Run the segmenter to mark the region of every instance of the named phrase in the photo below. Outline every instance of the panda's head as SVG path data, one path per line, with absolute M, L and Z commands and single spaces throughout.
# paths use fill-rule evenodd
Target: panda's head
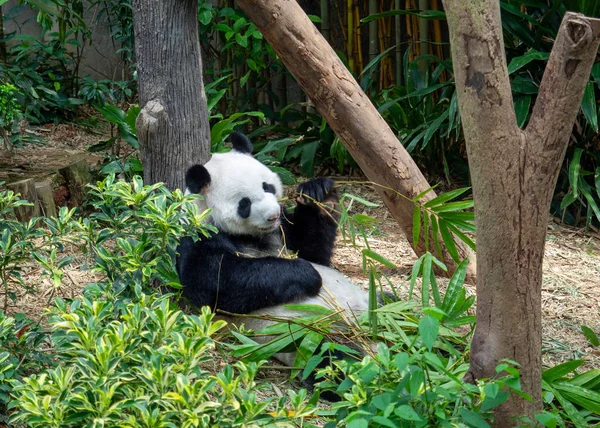
M 230 138 L 234 149 L 230 152 L 213 154 L 211 160 L 204 165 L 195 165 L 187 171 L 185 180 L 187 193 L 203 194 L 204 200 L 196 201 L 200 209 L 211 208 L 211 222 L 219 230 L 230 234 L 260 236 L 272 232 L 279 227 L 281 210 L 278 200 L 283 196 L 283 186 L 277 174 L 255 159 L 252 155 L 252 145 L 245 135 L 238 133 L 233 133 Z

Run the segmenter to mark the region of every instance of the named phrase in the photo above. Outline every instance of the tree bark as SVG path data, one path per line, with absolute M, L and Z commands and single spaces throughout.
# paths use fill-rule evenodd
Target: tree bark
M 407 238 L 411 236 L 414 204 L 410 201 L 399 196 L 396 191 L 411 199 L 431 187 L 421 173 L 416 165 L 377 110 L 330 46 L 305 14 L 295 0 L 238 0 L 239 5 L 262 33 L 349 151 L 369 180 L 379 185 L 375 187 Z M 462 242 L 457 242 L 461 255 L 468 256 L 471 261 L 468 277 L 471 282 L 474 278 L 474 256 Z M 420 255 L 426 252 L 422 234 L 415 252 Z M 446 253 L 444 259 L 452 274 L 456 265 Z M 423 203 L 434 198 L 435 194 L 432 190 L 423 199 Z
M 146 184 L 164 182 L 169 189 L 183 188 L 185 171 L 194 164 L 206 162 L 210 156 L 210 139 L 207 106 L 203 85 L 197 17 L 197 2 L 193 0 L 133 0 L 134 28 L 137 63 L 139 95 L 141 110 L 136 123 L 144 167 L 144 180 Z
M 571 13 L 565 15 L 547 66 L 529 125 L 524 131 L 517 126 L 504 51 L 499 2 L 495 0 L 482 0 L 467 3 L 462 0 L 443 0 L 447 15 L 459 105 L 465 134 L 474 194 L 477 232 L 477 325 L 471 349 L 471 363 L 467 379 L 490 377 L 501 359 L 512 359 L 521 365 L 522 390 L 533 397 L 532 403 L 514 396 L 495 412 L 494 425 L 498 427 L 514 426 L 511 419 L 522 414 L 531 418 L 542 409 L 541 386 L 541 298 L 542 264 L 550 203 L 569 138 L 600 41 L 600 21 Z
M 2 64 L 6 64 L 7 60 L 7 55 L 6 42 L 2 41 L 0 43 L 0 63 Z M 2 7 L 0 4 L 0 39 L 4 39 L 5 38 L 4 27 L 4 19 Z

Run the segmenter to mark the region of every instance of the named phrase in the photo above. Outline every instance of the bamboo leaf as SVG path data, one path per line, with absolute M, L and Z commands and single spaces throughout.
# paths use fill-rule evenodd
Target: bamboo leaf
M 443 303 L 441 309 L 449 315 L 453 307 L 462 304 L 462 302 L 458 303 L 458 299 L 460 292 L 464 287 L 464 282 L 468 265 L 468 259 L 465 259 L 459 263 L 456 269 L 449 282 L 446 293 L 444 297 Z
M 474 251 L 476 251 L 476 244 L 466 235 L 461 231 L 454 225 L 451 223 L 447 223 L 448 228 L 463 242 L 468 246 Z
M 429 307 L 429 290 L 431 278 L 432 270 L 432 256 L 429 252 L 425 254 L 425 258 L 423 263 L 422 286 L 422 307 Z
M 526 121 L 528 115 L 531 102 L 531 96 L 525 95 L 516 96 L 514 104 L 518 127 L 522 128 Z
M 585 360 L 582 359 L 578 360 L 573 360 L 562 363 L 553 367 L 542 372 L 542 378 L 548 382 L 552 382 L 574 371 L 583 364 L 585 363 Z
M 452 211 L 458 211 L 473 208 L 474 203 L 471 199 L 466 201 L 454 202 L 443 205 L 432 207 L 431 210 L 435 212 L 440 213 Z
M 509 74 L 511 74 L 533 61 L 536 60 L 547 60 L 549 57 L 549 53 L 545 52 L 540 52 L 534 49 L 529 49 L 524 55 L 517 57 L 513 58 L 508 66 L 508 70 Z
M 416 250 L 418 243 L 420 235 L 421 227 L 421 207 L 418 205 L 416 205 L 413 212 L 413 224 L 412 229 L 413 241 L 413 245 Z M 425 233 L 427 233 L 426 230 Z
M 421 268 L 423 261 L 426 256 L 427 252 L 426 254 L 422 256 L 417 260 L 413 266 L 411 274 L 411 277 L 409 289 L 409 300 L 412 299 L 415 284 L 421 270 Z
M 396 269 L 397 267 L 394 263 L 390 261 L 386 258 L 375 252 L 369 249 L 364 249 L 363 248 L 362 253 L 364 256 L 374 260 L 389 268 Z
M 424 135 L 423 142 L 421 148 L 425 148 L 432 137 L 442 124 L 447 117 L 448 119 L 449 111 L 445 110 L 441 115 L 429 124 Z
M 440 195 L 424 204 L 424 207 L 430 208 L 441 205 L 448 201 L 454 199 L 468 191 L 471 187 L 465 187 L 467 188 L 462 188 L 447 192 Z
M 594 86 L 593 82 L 588 82 L 585 90 L 581 106 L 581 108 L 588 122 L 594 131 L 598 133 L 598 115 L 596 103 L 595 93 Z
M 456 245 L 454 241 L 454 238 L 448 228 L 445 221 L 439 218 L 438 222 L 440 230 L 441 235 L 446 248 L 448 252 L 454 261 L 458 263 L 460 258 Z
M 437 254 L 440 258 L 444 257 L 442 255 L 442 251 L 439 239 L 439 231 L 438 222 L 436 216 L 433 215 L 430 217 L 432 229 L 432 238 L 434 242 L 436 249 Z
M 593 330 L 592 330 L 588 327 L 584 325 L 580 327 L 584 335 L 592 345 L 596 347 L 600 346 L 600 340 Z

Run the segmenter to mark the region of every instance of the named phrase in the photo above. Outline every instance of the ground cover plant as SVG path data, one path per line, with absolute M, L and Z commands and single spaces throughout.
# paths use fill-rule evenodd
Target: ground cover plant
M 468 367 L 468 348 L 473 325 L 472 307 L 474 299 L 463 284 L 466 265 L 464 261 L 446 287 L 433 274 L 433 265 L 442 265 L 431 252 L 419 259 L 404 290 L 421 298 L 401 299 L 355 321 L 346 338 L 358 344 L 377 343 L 376 350 L 366 347 L 364 356 L 357 355 L 329 334 L 333 314 L 322 308 L 307 308 L 309 319 L 297 323 L 272 326 L 265 333 L 281 335 L 270 344 L 257 345 L 248 331 L 230 336 L 208 311 L 185 314 L 175 306 L 172 297 L 155 295 L 157 282 L 175 291 L 178 284 L 173 265 L 173 249 L 180 235 L 206 231 L 205 213 L 198 213 L 190 198 L 157 185 L 143 186 L 139 178 L 123 182 L 110 176 L 91 188 L 90 201 L 95 210 L 89 217 L 65 217 L 69 211 L 63 210 L 62 220 L 44 219 L 45 224 L 54 225 L 56 242 L 78 246 L 90 256 L 98 279 L 84 288 L 79 297 L 52 303 L 41 322 L 0 315 L 0 358 L 3 362 L 0 378 L 0 411 L 4 420 L 31 426 L 96 426 L 100 423 L 128 426 L 238 426 L 250 425 L 404 426 L 450 426 L 488 426 L 492 409 L 506 399 L 509 391 L 520 391 L 518 369 L 511 361 L 501 364 L 496 377 L 473 386 L 460 380 Z M 536 418 L 545 426 L 566 426 L 570 424 L 598 422 L 597 397 L 600 380 L 598 370 L 580 370 L 583 362 L 574 359 L 544 372 L 547 411 Z M 284 395 L 273 394 L 273 386 L 260 379 L 260 370 L 269 356 L 290 345 L 298 347 L 300 357 L 292 378 L 303 379 L 333 349 L 347 351 L 357 359 L 336 362 L 320 372 L 314 396 L 295 381 Z M 354 204 L 376 205 L 358 196 L 349 194 L 344 199 L 345 235 L 357 246 L 377 237 L 376 219 L 351 209 Z M 385 268 L 394 263 L 371 248 L 361 248 L 371 288 L 391 283 Z M 48 257 L 29 257 L 29 263 L 49 264 L 48 274 L 59 292 L 64 280 Z M 21 203 L 16 196 L 3 191 L 4 219 L 11 219 L 11 210 Z M 322 391 L 336 392 L 343 399 L 329 407 L 315 400 Z M 222 366 L 213 360 L 221 354 L 226 356 Z M 60 260 L 60 249 L 53 259 Z

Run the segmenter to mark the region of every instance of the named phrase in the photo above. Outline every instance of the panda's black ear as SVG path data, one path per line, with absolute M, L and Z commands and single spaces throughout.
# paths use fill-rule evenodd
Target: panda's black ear
M 253 150 L 252 144 L 248 138 L 243 134 L 238 132 L 233 132 L 230 136 L 230 140 L 232 144 L 233 149 L 238 152 L 246 154 L 251 154 Z
M 186 174 L 185 179 L 186 188 L 191 192 L 195 194 L 199 194 L 211 183 L 211 178 L 209 173 L 207 169 L 202 165 L 195 165 L 188 169 Z

